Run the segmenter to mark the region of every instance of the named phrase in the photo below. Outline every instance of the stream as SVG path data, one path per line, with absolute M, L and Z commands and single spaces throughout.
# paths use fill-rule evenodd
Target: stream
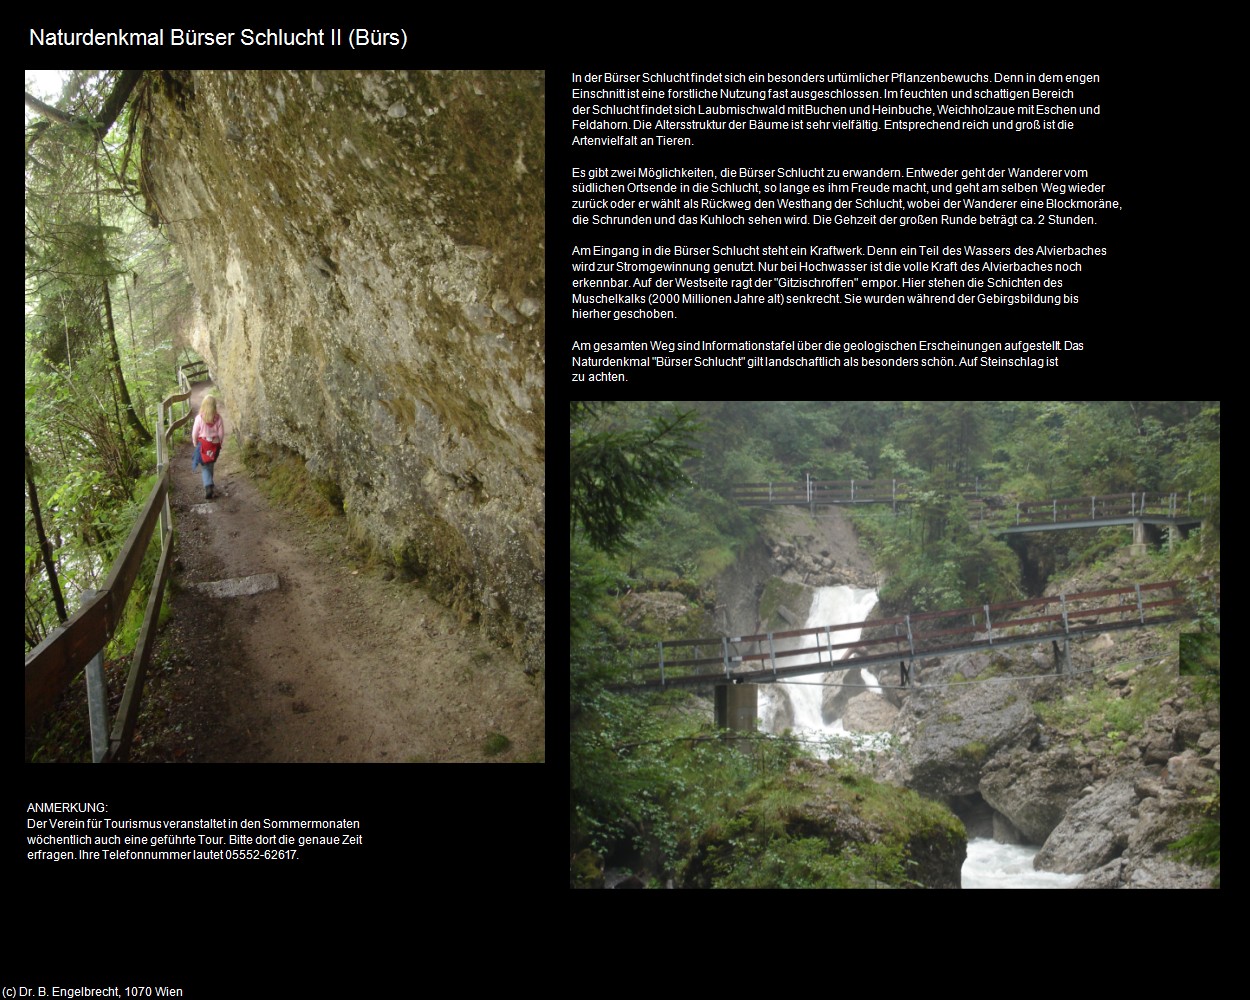
M 962 889 L 1037 888 L 1071 888 L 1084 877 L 1079 874 L 1071 875 L 1033 870 L 1033 859 L 1039 847 L 998 843 L 988 838 L 969 839 L 967 856 L 961 872 Z

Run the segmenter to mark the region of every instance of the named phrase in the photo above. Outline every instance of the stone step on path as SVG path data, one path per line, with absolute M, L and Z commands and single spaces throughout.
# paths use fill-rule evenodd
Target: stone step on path
M 190 511 L 195 514 L 200 515 L 212 514 L 217 508 L 217 502 L 230 496 L 226 489 L 219 485 L 216 489 L 214 500 L 206 500 L 203 502 L 190 505 Z
M 279 581 L 277 574 L 267 573 L 238 578 L 192 584 L 193 589 L 212 597 L 231 597 L 252 595 L 278 589 Z

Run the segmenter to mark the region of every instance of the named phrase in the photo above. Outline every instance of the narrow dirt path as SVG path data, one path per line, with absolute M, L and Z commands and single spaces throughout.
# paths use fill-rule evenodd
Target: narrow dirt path
M 355 762 L 540 761 L 544 759 L 544 705 L 542 692 L 508 653 L 497 648 L 414 585 L 362 564 L 346 542 L 342 517 L 319 521 L 275 508 L 245 470 L 229 440 L 216 467 L 216 499 L 206 504 L 189 443 L 181 445 L 174 458 L 172 503 L 178 536 L 166 662 L 173 670 L 178 715 L 186 719 L 187 759 L 202 762 Z M 197 583 L 276 573 L 279 589 L 248 596 L 217 598 L 194 589 Z M 196 408 L 209 385 L 200 383 L 191 399 Z M 221 406 L 229 428 L 230 412 Z

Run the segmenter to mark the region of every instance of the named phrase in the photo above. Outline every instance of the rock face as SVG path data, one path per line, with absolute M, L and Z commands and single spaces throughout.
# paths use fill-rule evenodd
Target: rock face
M 185 257 L 200 300 L 202 323 L 193 345 L 210 364 L 233 432 L 296 452 L 382 555 L 538 665 L 544 646 L 544 80 L 542 72 L 220 72 L 162 73 L 151 77 L 144 115 L 144 184 L 150 212 L 166 225 Z
M 1045 842 L 1035 859 L 1035 868 L 1068 873 L 1088 872 L 1121 855 L 1128 845 L 1130 833 L 1137 824 L 1135 808 L 1138 798 L 1134 785 L 1147 776 L 1145 771 L 1134 772 L 1120 771 L 1070 808 Z
M 1168 846 L 1194 830 L 1206 803 L 1218 810 L 1220 762 L 1219 704 L 1196 695 L 1166 656 L 1130 668 L 1114 659 L 1102 675 L 1090 667 L 1099 653 L 1115 656 L 1116 650 L 1103 643 L 1097 653 L 1073 652 L 1078 671 L 1061 680 L 1046 675 L 1048 654 L 1023 647 L 1007 653 L 963 655 L 923 663 L 918 685 L 909 689 L 895 729 L 901 752 L 878 767 L 877 774 L 946 800 L 983 836 L 990 831 L 970 818 L 986 806 L 992 810 L 992 835 L 998 841 L 1043 844 L 1034 861 L 1038 869 L 1087 875 L 1082 887 L 1192 887 L 1212 885 L 1219 872 L 1185 863 Z
M 1209 746 L 1186 750 L 1170 759 L 1160 774 L 1157 768 L 1141 766 L 1120 769 L 1088 789 L 1054 829 L 1034 860 L 1036 868 L 1063 872 L 1090 872 L 1080 887 L 1205 887 L 1211 884 L 1213 874 L 1181 863 L 1167 852 L 1168 845 L 1190 832 L 1197 812 L 1196 802 L 1215 789 L 1220 767 L 1218 731 L 1203 733 Z

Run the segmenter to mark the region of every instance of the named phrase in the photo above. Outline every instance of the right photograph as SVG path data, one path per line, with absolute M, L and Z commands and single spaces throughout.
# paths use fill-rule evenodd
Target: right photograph
M 570 404 L 571 888 L 1220 888 L 1220 401 L 955 401 L 576 401 Z

